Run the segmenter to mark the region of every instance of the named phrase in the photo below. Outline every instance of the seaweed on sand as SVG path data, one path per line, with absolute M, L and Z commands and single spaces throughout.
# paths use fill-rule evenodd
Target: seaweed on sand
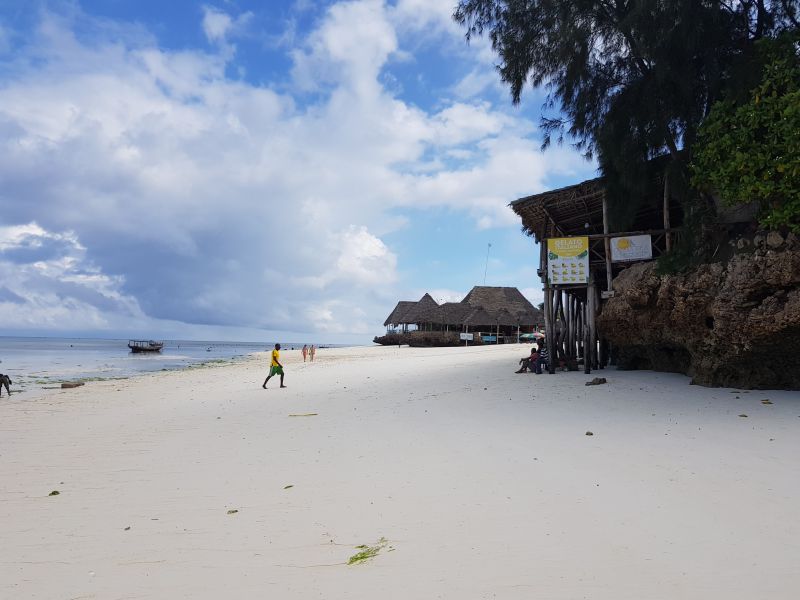
M 354 547 L 360 551 L 350 557 L 347 563 L 348 565 L 361 564 L 374 557 L 382 550 L 388 546 L 388 540 L 382 536 L 374 546 L 368 546 L 364 544 Z M 389 546 L 389 551 L 394 551 L 393 547 Z

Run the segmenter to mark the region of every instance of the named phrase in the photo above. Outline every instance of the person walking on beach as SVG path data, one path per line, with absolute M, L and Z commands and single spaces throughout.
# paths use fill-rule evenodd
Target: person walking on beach
M 316 350 L 316 346 L 312 344 L 309 351 L 311 363 L 312 361 L 313 363 L 315 356 Z
M 280 344 L 276 343 L 271 355 L 271 361 L 269 374 L 262 385 L 262 389 L 266 389 L 266 384 L 272 376 L 277 374 L 280 375 L 280 388 L 285 388 L 284 381 L 284 373 L 282 365 L 280 362 Z
M 304 344 L 303 348 L 302 349 L 303 362 L 306 362 L 307 356 L 309 351 L 308 346 Z

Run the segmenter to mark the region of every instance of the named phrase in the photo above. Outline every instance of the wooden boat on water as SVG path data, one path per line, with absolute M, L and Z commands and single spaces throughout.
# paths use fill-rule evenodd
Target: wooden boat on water
M 151 340 L 129 340 L 128 345 L 132 353 L 160 352 L 164 346 L 163 342 Z

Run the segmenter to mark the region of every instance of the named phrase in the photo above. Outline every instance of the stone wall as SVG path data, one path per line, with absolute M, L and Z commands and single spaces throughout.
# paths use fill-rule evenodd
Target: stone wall
M 644 368 L 685 373 L 693 377 L 693 382 L 702 385 L 770 389 L 800 389 L 800 240 L 793 233 L 785 237 L 776 231 L 736 241 L 734 255 L 726 262 L 705 264 L 688 273 L 664 276 L 656 275 L 654 262 L 635 265 L 619 274 L 613 281 L 615 296 L 604 303 L 598 322 L 599 331 L 614 345 L 620 368 Z

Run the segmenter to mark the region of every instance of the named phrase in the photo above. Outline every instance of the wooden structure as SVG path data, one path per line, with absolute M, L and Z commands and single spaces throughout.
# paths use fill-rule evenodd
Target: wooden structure
M 681 222 L 680 204 L 671 197 L 668 184 L 663 175 L 656 175 L 653 188 L 664 192 L 648 199 L 633 217 L 633 223 L 624 231 L 615 231 L 610 222 L 606 191 L 602 178 L 588 180 L 578 184 L 518 199 L 509 205 L 521 217 L 524 231 L 539 243 L 540 251 L 538 274 L 544 284 L 544 314 L 546 342 L 551 356 L 549 371 L 553 373 L 559 360 L 575 366 L 582 358 L 585 374 L 595 368 L 603 368 L 607 361 L 607 347 L 596 327 L 595 321 L 603 300 L 613 295 L 612 282 L 614 275 L 632 263 L 612 263 L 610 242 L 612 237 L 648 234 L 652 236 L 652 248 L 654 259 L 669 249 L 678 230 L 670 226 Z M 589 274 L 588 283 L 577 285 L 554 285 L 549 281 L 547 267 L 547 239 L 566 237 L 589 237 Z
M 544 324 L 542 312 L 530 303 L 517 288 L 505 287 L 475 286 L 461 302 L 448 302 L 440 305 L 427 293 L 417 302 L 400 301 L 383 324 L 388 327 L 399 327 L 402 332 L 409 332 L 409 326 L 414 326 L 419 330 L 432 331 L 489 332 L 499 338 L 503 336 L 515 339 L 521 333 L 533 331 Z

